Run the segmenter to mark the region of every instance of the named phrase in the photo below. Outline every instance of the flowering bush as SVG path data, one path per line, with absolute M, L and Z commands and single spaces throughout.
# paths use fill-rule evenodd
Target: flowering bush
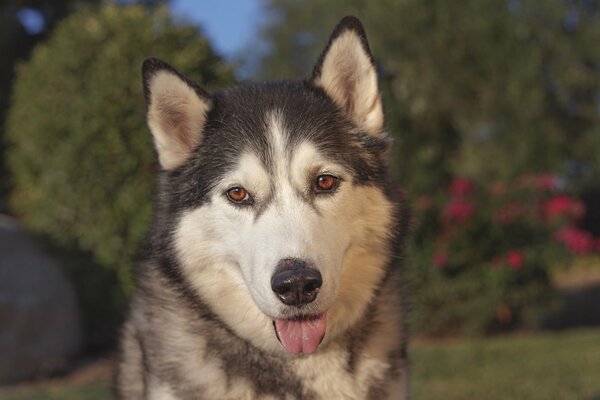
M 557 179 L 550 175 L 526 175 L 510 182 L 493 182 L 482 186 L 464 178 L 455 179 L 447 190 L 436 196 L 419 196 L 414 203 L 415 215 L 413 241 L 410 251 L 409 280 L 412 285 L 414 315 L 413 328 L 418 332 L 429 334 L 482 333 L 534 325 L 539 322 L 555 299 L 549 284 L 548 267 L 566 262 L 569 256 L 600 251 L 600 240 L 576 226 L 585 213 L 583 202 L 560 191 Z

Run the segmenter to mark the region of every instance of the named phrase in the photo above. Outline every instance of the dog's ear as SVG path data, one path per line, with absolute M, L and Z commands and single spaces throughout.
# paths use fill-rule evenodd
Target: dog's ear
M 147 117 L 147 121 L 153 136 L 160 163 L 163 169 L 170 170 L 182 165 L 200 141 L 207 114 L 211 107 L 212 103 L 210 96 L 194 83 L 190 81 L 168 64 L 156 58 L 150 58 L 145 60 L 142 66 L 142 73 Z
M 357 18 L 348 15 L 340 21 L 334 30 L 325 49 L 313 71 L 313 83 L 322 88 L 333 101 L 344 110 L 353 121 L 368 132 L 377 135 L 382 133 L 384 118 L 378 85 L 375 65 L 363 26 Z

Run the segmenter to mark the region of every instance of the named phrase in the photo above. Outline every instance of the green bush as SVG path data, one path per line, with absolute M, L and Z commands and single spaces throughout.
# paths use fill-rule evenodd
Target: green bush
M 140 66 L 145 57 L 154 56 L 167 60 L 209 90 L 232 82 L 232 71 L 214 52 L 197 27 L 178 23 L 163 8 L 152 11 L 140 6 L 107 5 L 99 9 L 79 11 L 62 21 L 48 41 L 34 49 L 30 60 L 18 68 L 11 106 L 7 117 L 8 161 L 14 187 L 10 197 L 10 208 L 30 230 L 49 240 L 54 246 L 75 251 L 78 266 L 71 271 L 89 305 L 124 297 L 131 292 L 133 285 L 132 273 L 136 252 L 145 233 L 150 218 L 156 166 L 150 134 L 145 122 Z M 98 274 L 113 275 L 113 287 L 94 286 Z

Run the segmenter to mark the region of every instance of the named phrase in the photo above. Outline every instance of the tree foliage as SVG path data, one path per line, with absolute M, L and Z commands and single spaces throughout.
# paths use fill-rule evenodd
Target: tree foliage
M 15 186 L 10 199 L 12 209 L 29 229 L 46 237 L 59 246 L 76 249 L 90 255 L 87 265 L 80 265 L 78 271 L 98 265 L 117 275 L 119 285 L 115 288 L 96 288 L 95 303 L 110 302 L 111 292 L 129 293 L 133 285 L 132 272 L 135 254 L 149 222 L 156 169 L 151 139 L 145 121 L 140 66 L 145 57 L 156 56 L 170 61 L 193 79 L 209 89 L 231 83 L 232 71 L 215 53 L 196 27 L 176 24 L 165 9 L 150 10 L 141 6 L 124 6 L 108 5 L 96 10 L 80 10 L 61 22 L 47 42 L 35 48 L 29 61 L 18 68 L 12 103 L 8 116 L 7 132 L 10 147 L 8 162 Z
M 374 54 L 379 63 L 388 125 L 396 138 L 396 174 L 413 191 L 424 192 L 445 186 L 453 175 L 466 175 L 480 180 L 515 177 L 525 170 L 568 172 L 580 181 L 591 180 L 598 171 L 600 148 L 600 45 L 600 1 L 537 2 L 532 0 L 507 1 L 503 0 L 450 2 L 441 0 L 426 2 L 417 0 L 345 1 L 310 0 L 301 2 L 290 0 L 271 0 L 268 5 L 273 19 L 263 32 L 271 50 L 262 58 L 262 75 L 281 78 L 307 74 L 333 25 L 345 14 L 356 14 L 365 25 Z
M 44 39 L 58 21 L 66 16 L 78 1 L 74 0 L 8 0 L 0 3 L 0 52 L 2 59 L 0 66 L 0 212 L 6 212 L 5 198 L 9 189 L 8 185 L 9 179 L 5 164 L 4 122 L 6 110 L 8 109 L 10 93 L 14 76 L 14 69 L 17 61 L 25 59 L 35 44 Z M 42 25 L 40 32 L 29 32 L 24 25 L 18 15 L 25 10 L 37 13 Z M 87 0 L 90 2 L 95 0 Z

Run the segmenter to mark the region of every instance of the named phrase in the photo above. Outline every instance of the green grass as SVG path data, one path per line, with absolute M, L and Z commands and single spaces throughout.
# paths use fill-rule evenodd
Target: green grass
M 433 344 L 413 345 L 411 351 L 414 364 L 412 372 L 413 394 L 415 399 L 422 400 L 484 399 L 489 400 L 523 399 L 566 400 L 600 400 L 600 330 L 582 330 L 559 333 L 550 333 L 479 340 L 463 341 L 447 344 Z
M 487 339 L 462 340 L 444 343 L 416 343 L 411 346 L 412 369 L 411 374 L 413 399 L 420 400 L 510 400 L 514 399 L 537 400 L 600 400 L 600 330 L 575 330 L 562 333 L 545 333 Z M 112 397 L 108 378 L 100 381 L 81 383 L 69 386 L 54 383 L 4 391 L 0 390 L 0 400 L 104 400 Z
M 88 382 L 71 385 L 63 385 L 57 384 L 45 385 L 41 385 L 30 388 L 19 388 L 4 392 L 0 388 L 0 399 L 3 400 L 107 400 L 113 398 L 110 379 L 97 382 Z

